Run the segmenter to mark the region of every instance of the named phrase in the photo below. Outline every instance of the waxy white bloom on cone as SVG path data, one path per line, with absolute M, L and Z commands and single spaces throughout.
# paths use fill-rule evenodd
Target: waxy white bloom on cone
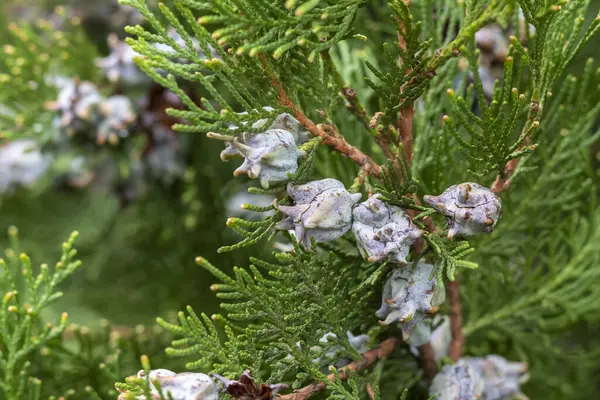
M 401 264 L 407 264 L 406 258 L 410 251 L 410 246 L 422 235 L 422 231 L 415 226 L 408 215 L 400 208 L 380 200 L 378 193 L 354 208 L 353 213 L 354 219 L 352 229 L 360 252 L 364 259 L 370 262 L 381 262 L 388 261 Z
M 435 400 L 473 400 L 481 398 L 484 390 L 484 382 L 482 378 L 476 370 L 463 360 L 459 360 L 456 364 L 445 366 L 435 377 L 430 387 L 429 392 L 430 396 Z
M 397 323 L 403 334 L 403 339 L 410 344 L 417 346 L 427 342 L 431 334 L 430 324 L 425 315 L 435 313 L 446 298 L 444 288 L 439 287 L 435 278 L 430 279 L 434 266 L 421 261 L 415 266 L 411 263 L 406 267 L 395 270 L 386 282 L 383 290 L 381 308 L 376 312 L 376 316 L 381 319 L 380 324 L 387 325 Z
M 424 196 L 424 201 L 447 218 L 449 230 L 448 237 L 450 239 L 457 235 L 469 236 L 478 234 L 491 232 L 495 226 L 501 214 L 501 199 L 490 190 L 476 183 L 461 183 L 463 184 L 454 185 L 445 190 L 440 196 L 432 196 L 428 195 Z
M 360 193 L 350 194 L 341 182 L 334 179 L 324 179 L 301 185 L 289 183 L 287 187 L 288 193 L 294 201 L 294 205 L 288 206 L 275 203 L 275 207 L 288 217 L 279 223 L 277 228 L 281 230 L 294 230 L 297 239 L 302 246 L 309 248 L 312 237 L 318 242 L 323 242 L 335 240 L 350 230 L 352 223 L 352 209 L 361 197 Z
M 489 355 L 483 358 L 467 357 L 461 359 L 477 371 L 484 381 L 484 393 L 483 398 L 487 400 L 491 400 L 528 399 L 520 390 L 520 385 L 524 383 L 529 379 L 527 363 L 517 362 L 511 362 L 498 355 Z
M 137 396 L 136 399 L 141 400 L 150 400 L 161 399 L 160 394 L 167 398 L 171 398 L 174 400 L 218 400 L 220 389 L 217 383 L 209 376 L 205 374 L 186 372 L 177 374 L 167 369 L 156 369 L 149 372 L 150 387 L 153 397 L 148 399 L 144 396 Z M 145 378 L 145 373 L 143 369 L 137 373 L 137 378 Z M 161 389 L 160 393 L 155 385 L 157 381 Z M 124 394 L 118 397 L 120 400 L 125 398 Z

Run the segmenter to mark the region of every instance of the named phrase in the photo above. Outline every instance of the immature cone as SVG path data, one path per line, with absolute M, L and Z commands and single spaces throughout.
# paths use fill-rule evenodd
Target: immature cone
M 276 394 L 281 390 L 288 388 L 288 386 L 284 384 L 273 384 L 269 385 L 265 384 L 258 386 L 250 375 L 250 371 L 246 370 L 238 380 L 230 380 L 214 373 L 210 375 L 220 382 L 221 382 L 225 392 L 233 398 L 243 400 L 270 400 L 274 399 Z
M 352 207 L 362 198 L 360 193 L 350 194 L 341 182 L 334 179 L 323 179 L 302 185 L 288 184 L 287 189 L 289 195 L 294 200 L 295 206 L 286 206 L 275 203 L 275 207 L 288 217 L 277 225 L 277 229 L 284 230 L 294 229 L 296 237 L 300 244 L 306 248 L 310 248 L 310 242 L 312 237 L 318 242 L 324 242 L 334 240 L 346 233 L 352 227 Z
M 495 226 L 501 214 L 501 200 L 490 190 L 476 183 L 463 183 L 458 185 L 454 185 L 445 190 L 440 196 L 436 196 L 424 195 L 424 201 L 434 208 L 434 209 L 447 217 L 449 230 L 448 237 L 450 239 L 457 235 L 462 235 L 467 236 L 491 232 Z
M 441 316 L 437 313 L 432 319 L 431 325 L 436 327 L 431 333 L 429 340 L 432 346 L 435 360 L 438 361 L 447 356 L 448 354 L 448 349 L 452 338 L 450 326 L 450 319 L 447 315 Z M 418 357 L 419 353 L 417 346 L 411 346 L 410 350 L 412 354 Z
M 112 83 L 119 83 L 128 86 L 135 86 L 149 82 L 149 78 L 138 68 L 134 61 L 135 57 L 140 55 L 134 50 L 125 41 L 120 41 L 117 35 L 113 33 L 109 35 L 107 40 L 111 52 L 107 57 L 96 60 L 96 66 L 103 70 L 106 77 Z
M 297 145 L 304 143 L 309 140 L 309 135 L 300 122 L 294 118 L 290 113 L 280 113 L 276 117 L 269 126 L 266 126 L 268 119 L 263 118 L 253 123 L 251 128 L 256 129 L 265 128 L 265 130 L 274 129 L 282 129 L 288 131 L 292 134 Z M 268 112 L 276 111 L 271 106 L 264 106 L 263 109 Z M 228 126 L 230 130 L 238 130 L 239 126 L 233 125 Z M 248 115 L 248 112 L 242 112 L 237 115 Z M 246 126 L 247 122 L 242 122 L 242 126 Z M 227 160 L 222 157 L 223 161 Z
M 130 99 L 124 96 L 116 95 L 106 99 L 100 104 L 99 113 L 101 120 L 98 125 L 96 140 L 98 144 L 103 144 L 107 142 L 114 145 L 118 143 L 120 139 L 127 137 L 131 126 L 135 121 L 137 117 Z
M 60 116 L 58 120 L 59 127 L 63 129 L 69 134 L 81 133 L 87 131 L 96 122 L 97 112 L 99 106 L 103 99 L 95 85 L 89 82 L 81 82 L 77 80 L 69 80 L 60 90 L 56 102 L 52 103 L 52 108 L 58 112 Z
M 499 25 L 490 25 L 483 28 L 476 32 L 475 37 L 476 42 L 481 52 L 479 60 L 479 66 L 478 71 L 484 92 L 484 94 L 488 101 L 492 98 L 494 92 L 495 80 L 502 80 L 504 63 L 508 56 L 509 50 L 509 43 L 507 39 L 507 35 Z
M 421 236 L 422 232 L 412 222 L 409 216 L 400 208 L 389 204 L 379 199 L 378 193 L 354 208 L 353 213 L 354 219 L 352 229 L 360 252 L 364 259 L 370 262 L 382 262 L 387 260 L 394 263 L 407 264 L 406 257 L 410 250 L 410 246 Z
M 28 186 L 32 184 L 41 176 L 46 172 L 51 161 L 50 157 L 43 155 L 37 143 L 31 140 L 18 140 L 5 144 L 0 144 L 0 195 L 18 185 Z
M 477 372 L 482 378 L 484 382 L 484 389 L 483 398 L 487 400 L 497 400 L 526 399 L 525 395 L 520 391 L 520 385 L 528 380 L 528 367 L 527 363 L 511 362 L 500 356 L 496 355 L 489 355 L 483 358 L 472 358 L 466 357 L 461 359 Z
M 461 359 L 456 364 L 445 366 L 435 377 L 429 389 L 429 394 L 435 400 L 472 400 L 481 398 L 484 387 L 484 381 L 475 369 Z
M 200 373 L 192 373 L 186 372 L 178 374 L 166 369 L 156 369 L 149 372 L 150 387 L 152 394 L 152 398 L 148 399 L 144 396 L 138 396 L 137 399 L 141 400 L 156 400 L 161 399 L 160 393 L 153 382 L 159 382 L 161 391 L 164 398 L 171 398 L 174 400 L 219 400 L 219 388 L 212 378 L 207 375 Z M 137 378 L 145 378 L 145 372 L 142 370 L 138 372 Z M 125 395 L 121 395 L 118 400 L 125 399 Z
M 431 320 L 423 312 L 416 312 L 413 317 L 406 321 L 398 324 L 398 326 L 401 330 L 402 334 L 402 339 L 411 346 L 420 346 L 425 344 L 430 341 L 432 332 L 431 329 Z
M 233 138 L 232 145 L 245 159 L 242 165 L 233 172 L 235 176 L 246 174 L 252 179 L 259 179 L 262 187 L 267 189 L 271 184 L 284 182 L 288 180 L 288 174 L 294 174 L 298 167 L 298 160 L 304 153 L 297 147 L 292 134 L 290 132 L 280 129 L 270 129 L 265 132 L 256 134 L 247 134 L 240 138 Z
M 292 134 L 297 145 L 303 144 L 308 141 L 309 137 L 308 132 L 304 129 L 303 125 L 290 114 L 286 113 L 282 113 L 277 116 L 273 122 L 269 127 L 269 129 L 282 129 L 288 131 Z M 263 119 L 256 122 L 253 126 L 257 128 L 257 124 L 264 125 L 267 121 Z M 270 107 L 264 107 L 266 110 L 270 109 Z
M 480 64 L 486 68 L 490 68 L 498 66 L 502 67 L 509 51 L 509 43 L 507 39 L 507 36 L 500 26 L 494 25 L 483 27 L 483 28 L 476 32 L 475 37 L 477 45 L 481 51 L 481 57 Z
M 367 343 L 370 341 L 369 335 L 363 334 L 356 336 L 355 337 L 351 331 L 347 331 L 346 334 L 350 345 L 357 353 L 362 354 L 368 351 Z M 337 353 L 344 349 L 343 345 L 336 344 L 331 346 L 326 353 L 326 358 L 329 362 L 336 357 Z M 332 332 L 329 332 L 322 336 L 319 342 L 323 344 L 327 344 L 331 342 L 338 343 L 340 342 L 336 334 Z M 350 363 L 350 360 L 340 359 L 334 363 L 336 368 L 340 368 Z M 322 353 L 323 350 L 321 346 L 314 346 L 310 349 L 318 353 Z M 312 361 L 321 365 L 321 358 L 317 358 Z
M 421 261 L 415 266 L 410 262 L 408 267 L 395 270 L 386 282 L 383 290 L 381 308 L 376 312 L 376 316 L 381 319 L 380 323 L 386 325 L 398 322 L 403 334 L 403 339 L 410 344 L 417 346 L 428 342 L 431 333 L 430 325 L 426 318 L 426 314 L 434 314 L 445 299 L 445 290 L 438 286 L 435 278 L 430 279 L 434 266 Z
M 265 128 L 265 132 L 271 129 L 279 129 L 287 131 L 291 133 L 297 146 L 299 146 L 309 140 L 309 136 L 308 133 L 298 121 L 294 117 L 287 113 L 283 113 L 278 115 L 270 125 L 266 127 L 267 119 L 261 119 L 252 124 L 252 128 L 255 129 Z M 228 142 L 225 149 L 221 153 L 221 159 L 225 161 L 238 156 L 244 156 L 233 145 L 233 139 L 224 139 Z M 229 130 L 239 130 L 238 126 L 233 124 L 229 126 Z M 275 111 L 272 107 L 266 106 L 262 108 L 268 112 Z M 220 138 L 227 138 L 224 136 L 209 134 L 209 137 Z M 242 112 L 238 115 L 248 115 L 248 112 Z M 242 126 L 246 126 L 247 122 L 242 122 Z M 244 136 L 246 133 L 242 133 Z

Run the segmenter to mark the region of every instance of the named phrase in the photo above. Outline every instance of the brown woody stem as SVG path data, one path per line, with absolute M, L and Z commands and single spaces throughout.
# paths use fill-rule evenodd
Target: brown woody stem
M 419 356 L 422 368 L 424 372 L 425 380 L 430 381 L 434 378 L 438 371 L 437 362 L 436 364 L 434 350 L 431 343 L 429 342 L 425 344 L 418 347 Z
M 447 283 L 447 292 L 449 301 L 451 308 L 450 322 L 451 336 L 451 341 L 449 347 L 449 356 L 455 363 L 461 357 L 464 345 L 463 322 L 462 309 L 460 301 L 460 294 L 458 278 L 457 276 L 455 280 Z
M 343 380 L 347 380 L 348 376 L 347 371 L 359 371 L 365 369 L 378 360 L 386 358 L 391 355 L 400 342 L 398 339 L 391 337 L 380 343 L 379 346 L 363 354 L 363 358 L 361 360 L 353 362 L 347 366 L 339 370 L 339 378 Z M 318 383 L 314 383 L 299 389 L 290 394 L 284 395 L 277 397 L 281 400 L 304 400 L 315 394 L 325 390 L 327 386 L 327 382 L 320 382 Z M 326 379 L 332 382 L 337 379 L 335 374 L 329 374 Z
M 399 138 L 402 144 L 401 148 L 404 150 L 406 159 L 409 166 L 412 162 L 413 154 L 413 134 L 414 104 L 410 103 L 400 110 L 398 121 L 398 128 Z M 418 347 L 421 364 L 424 371 L 425 378 L 430 382 L 437 373 L 437 364 L 435 360 L 435 354 L 432 346 L 430 342 Z M 400 23 L 401 31 L 398 32 L 398 41 L 400 48 L 405 52 L 407 48 L 406 41 L 404 37 L 405 30 L 403 24 Z M 429 231 L 433 232 L 435 227 L 429 217 L 427 223 Z M 422 241 L 418 240 L 416 244 L 416 249 L 422 248 Z M 407 6 L 410 7 L 410 0 L 405 0 Z M 419 198 L 415 196 L 417 204 L 420 204 Z M 409 69 L 407 75 L 412 71 Z M 402 93 L 403 88 L 399 89 Z
M 324 143 L 340 153 L 345 155 L 363 168 L 367 173 L 376 177 L 380 177 L 382 168 L 376 163 L 367 155 L 363 153 L 357 148 L 349 144 L 343 136 L 333 136 L 329 134 L 312 122 L 291 99 L 286 92 L 281 83 L 275 74 L 271 73 L 273 86 L 277 93 L 281 105 L 291 110 L 293 114 L 300 123 L 314 136 L 321 137 Z M 267 69 L 268 65 L 264 55 L 260 55 L 263 66 Z
M 503 173 L 498 175 L 491 187 L 491 189 L 495 194 L 499 194 L 510 186 L 510 179 L 517 168 L 521 158 L 517 158 L 510 160 L 506 163 Z M 539 124 L 540 123 L 535 121 L 540 119 L 541 113 L 541 108 L 540 103 L 536 100 L 532 100 L 530 107 L 528 118 L 528 121 L 523 128 L 521 135 L 526 135 L 531 125 L 535 123 Z M 520 150 L 528 146 L 531 138 L 526 137 L 518 150 Z
M 414 114 L 414 106 L 411 102 L 411 104 L 401 110 L 398 125 L 399 136 L 405 150 L 407 160 L 410 165 L 413 155 L 413 136 L 412 129 Z

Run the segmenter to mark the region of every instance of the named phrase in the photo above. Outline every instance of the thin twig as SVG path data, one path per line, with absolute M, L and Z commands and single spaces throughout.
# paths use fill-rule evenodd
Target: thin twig
M 491 188 L 491 189 L 495 194 L 499 194 L 510 186 L 510 178 L 516 169 L 519 163 L 520 159 L 518 157 L 517 159 L 513 159 L 507 162 L 505 166 L 503 174 L 497 176 Z
M 491 189 L 496 195 L 507 189 L 510 185 L 510 179 L 520 163 L 520 158 L 515 158 L 507 162 L 503 171 L 503 173 L 498 175 L 491 187 Z M 541 108 L 540 104 L 537 100 L 533 100 L 531 103 L 527 122 L 523 128 L 521 135 L 526 135 L 532 124 L 537 123 L 534 121 L 539 120 Z M 530 141 L 530 137 L 526 137 L 518 150 L 522 150 L 528 146 Z
M 366 390 L 370 400 L 374 400 L 375 398 L 375 393 L 370 383 L 367 383 L 366 388 Z
M 411 103 L 400 111 L 400 116 L 398 121 L 399 135 L 401 141 L 404 147 L 406 154 L 406 158 L 409 163 L 412 161 L 413 153 L 413 135 L 412 130 L 414 115 L 414 105 L 415 104 Z
M 289 97 L 276 75 L 272 72 L 272 83 L 277 93 L 281 105 L 291 110 L 293 114 L 296 118 L 313 136 L 317 136 L 323 138 L 323 143 L 331 147 L 335 150 L 347 156 L 363 168 L 367 173 L 376 177 L 380 177 L 382 168 L 367 155 L 363 153 L 357 148 L 349 144 L 343 136 L 335 137 L 324 131 L 312 122 Z M 264 55 L 259 55 L 263 65 L 267 70 L 268 65 Z
M 435 353 L 431 342 L 427 342 L 427 343 L 418 347 L 419 356 L 422 368 L 424 372 L 425 380 L 429 381 L 433 380 L 438 371 L 437 364 L 435 360 Z
M 460 299 L 458 276 L 454 279 L 456 280 L 447 283 L 447 292 L 449 301 L 451 308 L 450 322 L 451 336 L 451 341 L 449 347 L 449 356 L 455 363 L 461 357 L 464 345 L 463 322 L 462 309 Z
M 342 87 L 341 92 L 348 103 L 347 107 L 357 118 L 361 123 L 369 132 L 373 129 L 369 124 L 369 118 L 365 109 L 357 97 L 356 91 L 352 88 L 346 85 L 347 86 Z
M 359 371 L 368 367 L 376 361 L 387 357 L 392 354 L 400 341 L 392 336 L 379 344 L 379 346 L 363 354 L 363 356 L 361 360 L 353 362 L 347 366 L 339 370 L 339 379 L 344 380 L 348 379 L 348 375 L 347 371 Z M 325 390 L 327 386 L 327 382 L 320 382 L 318 383 L 314 383 L 299 389 L 290 394 L 277 396 L 281 400 L 304 400 L 315 394 Z M 329 374 L 326 379 L 332 382 L 336 380 L 337 378 L 335 374 Z
M 384 113 L 378 112 L 370 119 L 364 106 L 359 99 L 355 90 L 346 83 L 336 68 L 332 59 L 328 51 L 323 51 L 321 54 L 340 91 L 341 95 L 347 100 L 347 107 L 357 118 L 373 138 L 383 151 L 388 160 L 392 160 L 397 165 L 394 154 L 391 148 L 391 143 L 388 137 L 384 134 L 381 126 L 377 125 Z
M 413 155 L 413 130 L 414 108 L 414 103 L 411 102 L 400 110 L 399 116 L 397 124 L 398 128 L 399 139 L 401 143 L 401 148 L 405 154 L 406 160 L 409 165 L 412 163 Z M 420 361 L 426 378 L 429 382 L 437 374 L 437 364 L 435 360 L 435 354 L 431 342 L 418 347 Z M 399 46 L 404 53 L 406 53 L 407 47 L 406 41 L 404 37 L 406 31 L 403 23 L 399 20 L 400 30 L 397 35 Z M 436 229 L 430 218 L 426 222 L 428 230 L 432 232 Z M 419 238 L 415 247 L 419 252 L 422 247 L 422 242 Z M 405 0 L 406 6 L 410 8 L 410 0 Z M 421 204 L 419 198 L 414 195 L 417 204 Z M 407 75 L 411 73 L 412 69 L 410 67 L 406 72 Z M 403 91 L 403 86 L 398 90 Z
M 408 163 L 411 163 L 413 155 L 413 134 L 412 130 L 414 115 L 414 103 L 411 102 L 401 109 L 398 121 L 398 127 L 399 137 L 404 147 Z M 405 32 L 405 28 L 401 21 L 399 22 L 401 30 L 398 33 L 398 40 L 401 51 L 406 52 L 407 46 L 404 36 Z M 410 8 L 410 0 L 406 0 L 406 6 Z M 410 67 L 406 72 L 406 75 L 410 74 L 412 70 Z M 400 89 L 402 93 L 403 88 Z

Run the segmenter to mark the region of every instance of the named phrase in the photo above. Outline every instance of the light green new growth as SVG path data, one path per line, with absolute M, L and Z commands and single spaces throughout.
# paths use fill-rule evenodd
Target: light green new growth
M 350 264 L 343 258 L 332 253 L 321 255 L 314 251 L 306 253 L 299 246 L 295 246 L 294 254 L 280 253 L 276 255 L 278 261 L 274 263 L 253 259 L 249 270 L 234 268 L 234 276 L 228 276 L 203 258 L 198 258 L 197 263 L 208 270 L 221 282 L 210 287 L 223 302 L 222 306 L 226 313 L 209 318 L 203 313 L 199 318 L 189 306 L 186 314 L 179 313 L 179 325 L 173 325 L 159 318 L 159 324 L 182 338 L 173 342 L 173 347 L 166 350 L 168 354 L 179 356 L 194 356 L 198 359 L 187 364 L 188 368 L 212 367 L 215 372 L 233 378 L 239 376 L 246 366 L 250 366 L 260 380 L 271 383 L 281 381 L 291 374 L 296 376 L 294 388 L 313 379 L 322 380 L 325 375 L 318 368 L 338 358 L 358 358 L 358 354 L 350 345 L 346 336 L 348 329 L 356 334 L 362 333 L 352 324 L 362 312 L 361 305 L 371 290 L 353 291 L 364 277 L 359 259 Z M 329 331 L 337 335 L 338 340 L 323 343 L 320 338 Z M 222 340 L 217 332 L 215 325 L 225 328 L 226 340 Z M 335 349 L 331 355 L 326 349 Z M 347 304 L 348 308 L 334 305 Z
M 165 397 L 158 381 L 150 382 L 150 373 L 151 367 L 149 359 L 145 354 L 140 359 L 145 378 L 140 378 L 133 376 L 127 379 L 126 383 L 118 383 L 115 385 L 118 390 L 125 393 L 124 400 L 134 400 L 138 398 L 138 396 L 145 396 L 146 399 L 167 400 L 174 400 L 169 392 Z M 152 393 L 150 384 L 154 385 L 159 392 L 155 394 Z
M 40 399 L 40 380 L 29 376 L 28 371 L 30 364 L 28 360 L 32 354 L 47 343 L 60 336 L 67 325 L 67 314 L 63 313 L 57 326 L 43 324 L 40 316 L 41 312 L 61 297 L 62 293 L 55 290 L 60 284 L 80 267 L 81 262 L 75 259 L 77 252 L 73 247 L 78 235 L 75 231 L 62 246 L 62 256 L 53 269 L 46 264 L 42 264 L 36 274 L 28 256 L 24 253 L 17 257 L 14 253 L 8 252 L 8 262 L 0 258 L 0 289 L 3 295 L 0 311 L 0 391 L 7 400 L 19 400 L 27 398 L 34 400 Z M 17 228 L 11 227 L 9 234 L 16 240 Z

